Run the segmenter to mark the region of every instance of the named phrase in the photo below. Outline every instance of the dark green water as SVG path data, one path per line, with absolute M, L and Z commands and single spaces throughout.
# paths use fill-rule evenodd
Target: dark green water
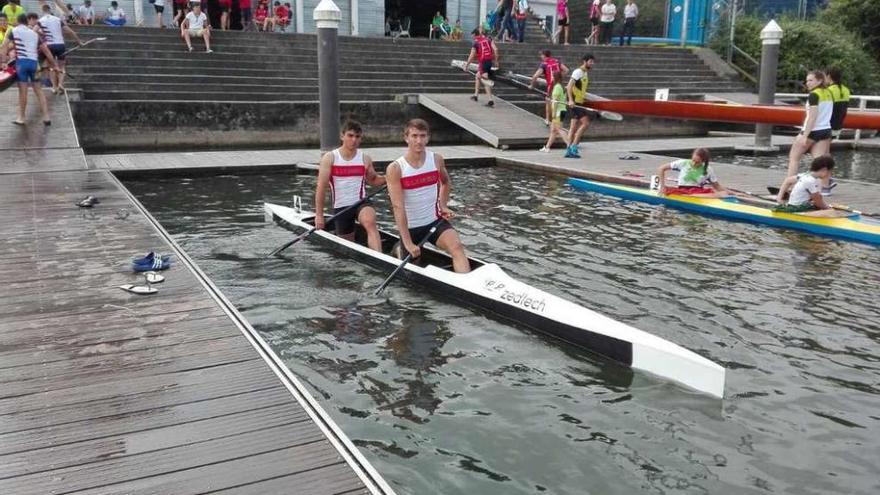
M 369 296 L 385 274 L 305 243 L 290 249 L 285 259 L 263 260 L 264 255 L 291 237 L 281 228 L 263 223 L 262 201 L 289 203 L 294 192 L 310 197 L 315 177 L 284 174 L 134 180 L 125 182 L 254 325 L 400 494 L 651 493 L 684 494 L 875 494 L 880 492 L 880 307 L 880 250 L 874 247 L 705 217 L 573 191 L 558 179 L 503 169 L 452 169 L 459 230 L 471 252 L 498 263 L 520 279 L 699 352 L 728 367 L 726 399 L 716 401 L 592 357 L 570 347 L 490 319 L 411 286 L 393 285 L 382 299 Z

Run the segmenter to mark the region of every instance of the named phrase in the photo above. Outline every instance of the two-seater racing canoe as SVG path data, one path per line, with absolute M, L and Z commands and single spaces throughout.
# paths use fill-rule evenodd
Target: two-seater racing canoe
M 731 219 L 773 226 L 800 230 L 822 235 L 880 245 L 880 223 L 861 216 L 856 213 L 841 217 L 827 218 L 794 213 L 775 212 L 771 208 L 746 204 L 733 197 L 725 198 L 705 198 L 682 195 L 671 195 L 661 196 L 649 189 L 572 178 L 567 182 L 576 189 L 604 194 L 624 199 L 669 206 L 693 212 Z
M 446 254 L 425 246 L 422 250 L 422 266 L 411 263 L 405 265 L 402 274 L 415 285 L 431 289 L 438 294 L 487 312 L 494 316 L 541 333 L 547 334 L 623 364 L 682 384 L 721 399 L 724 393 L 725 369 L 717 364 L 678 345 L 602 315 L 576 304 L 530 286 L 511 277 L 496 264 L 470 258 L 472 272 L 465 274 L 453 273 L 451 260 Z M 388 254 L 399 240 L 397 236 L 381 230 L 383 253 L 366 248 L 366 234 L 358 225 L 355 243 L 336 236 L 325 230 L 315 232 L 309 238 L 389 272 L 398 266 L 401 260 Z M 313 214 L 280 205 L 265 203 L 266 218 L 294 231 L 303 231 L 312 228 Z

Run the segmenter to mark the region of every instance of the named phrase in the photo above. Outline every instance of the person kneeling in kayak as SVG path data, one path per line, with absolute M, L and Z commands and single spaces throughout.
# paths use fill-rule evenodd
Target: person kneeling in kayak
M 816 158 L 812 161 L 809 172 L 786 178 L 780 187 L 777 197 L 778 206 L 774 208 L 774 211 L 790 213 L 817 212 L 816 216 L 821 216 L 835 212 L 827 203 L 822 195 L 822 184 L 831 178 L 831 174 L 835 164 L 834 159 L 829 155 L 824 155 Z M 784 204 L 784 196 L 790 191 L 788 203 Z
M 419 244 L 425 239 L 452 256 L 454 272 L 465 273 L 470 272 L 470 264 L 458 234 L 449 222 L 455 215 L 447 206 L 450 197 L 451 185 L 443 157 L 425 149 L 429 139 L 429 128 L 427 122 L 421 119 L 412 119 L 405 125 L 404 138 L 408 146 L 404 155 L 387 166 L 386 178 L 394 215 L 404 249 L 415 259 L 420 256 Z M 437 229 L 430 233 L 435 224 Z
M 659 181 L 658 194 L 662 196 L 670 194 L 710 197 L 726 196 L 727 193 L 718 180 L 713 169 L 709 166 L 710 154 L 706 148 L 696 148 L 693 153 L 691 159 L 682 159 L 661 165 L 657 170 Z M 670 170 L 678 171 L 678 187 L 666 187 L 666 173 Z
M 315 227 L 320 230 L 325 229 L 324 204 L 327 188 L 331 192 L 334 215 L 341 214 L 333 220 L 336 235 L 350 241 L 355 241 L 355 222 L 357 221 L 366 231 L 368 248 L 381 252 L 381 240 L 376 220 L 376 212 L 369 200 L 364 200 L 366 182 L 375 187 L 385 184 L 385 179 L 376 173 L 371 158 L 359 149 L 363 132 L 360 123 L 349 120 L 344 123 L 341 130 L 341 146 L 325 154 L 320 161 L 315 198 Z M 360 205 L 345 211 L 348 207 L 360 202 Z

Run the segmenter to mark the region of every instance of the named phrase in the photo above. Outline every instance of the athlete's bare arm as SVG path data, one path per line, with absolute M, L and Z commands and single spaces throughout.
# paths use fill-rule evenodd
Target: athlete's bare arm
M 495 63 L 495 67 L 498 68 L 502 67 L 501 66 L 500 57 L 500 52 L 494 40 L 492 40 L 491 43 L 491 47 L 493 51 Z
M 63 23 L 63 31 L 69 35 L 80 45 L 82 45 L 83 41 L 79 37 L 76 32 L 65 23 L 64 25 Z
M 530 81 L 529 85 L 529 89 L 533 89 L 535 83 L 537 79 L 542 73 L 543 72 L 541 67 L 539 67 L 535 72 L 531 78 Z
M 473 60 L 475 59 L 476 55 L 476 49 L 472 47 L 469 53 L 469 55 L 467 60 L 463 68 L 464 72 L 469 72 L 469 67 Z
M 315 195 L 315 225 L 319 230 L 323 230 L 325 226 L 324 215 L 324 207 L 327 188 L 329 185 L 331 175 L 333 159 L 333 153 L 329 152 L 324 154 L 320 162 Z
M 573 90 L 575 82 L 574 79 L 569 79 L 569 81 L 566 87 L 566 93 L 568 97 L 568 103 L 569 107 L 574 105 L 574 101 L 575 99 L 573 94 Z
M 445 164 L 444 158 L 440 155 L 436 153 L 434 155 L 435 165 L 438 171 L 440 184 L 439 187 L 439 199 L 441 215 L 444 219 L 449 220 L 453 218 L 455 214 L 447 207 L 451 192 L 451 183 Z
M 561 73 L 564 78 L 569 72 L 569 68 L 564 64 L 560 64 L 561 69 Z
M 411 239 L 408 228 L 408 221 L 406 213 L 401 182 L 401 168 L 396 160 L 387 166 L 385 178 L 388 186 L 388 192 L 391 203 L 395 221 L 403 247 L 415 258 L 419 256 L 420 250 Z
M 798 177 L 795 175 L 786 178 L 780 186 L 779 191 L 777 195 L 776 201 L 780 204 L 784 204 L 784 195 L 789 192 L 789 191 L 798 180 Z
M 363 157 L 366 168 L 366 179 L 369 184 L 373 186 L 380 186 L 386 184 L 386 180 L 385 177 L 380 175 L 375 171 L 372 159 L 369 155 L 363 153 Z

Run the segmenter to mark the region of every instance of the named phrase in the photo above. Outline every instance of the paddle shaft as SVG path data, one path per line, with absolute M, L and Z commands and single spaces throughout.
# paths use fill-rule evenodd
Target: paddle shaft
M 384 282 L 378 287 L 374 293 L 374 295 L 379 295 L 402 270 L 403 270 L 404 266 L 412 260 L 412 253 L 408 253 L 407 255 Z M 431 227 L 426 235 L 418 242 L 417 246 L 421 248 L 424 243 L 435 233 L 439 223 L 443 221 L 443 217 L 434 221 L 431 225 Z
M 568 107 L 573 107 L 599 113 L 598 114 L 607 120 L 620 121 L 624 118 L 619 114 L 612 112 L 601 110 L 580 105 L 569 105 L 566 101 L 564 104 Z M 506 80 L 516 84 L 537 94 L 544 96 L 544 101 L 548 100 L 552 101 L 552 99 L 546 96 L 542 91 L 516 79 L 515 77 L 508 76 L 504 76 L 504 80 Z
M 72 48 L 68 49 L 63 52 L 62 56 L 65 56 L 96 41 L 104 41 L 108 38 L 104 37 L 97 37 L 86 41 L 79 45 Z
M 385 190 L 388 186 L 382 186 L 381 188 L 366 196 L 357 202 L 345 208 L 327 219 L 326 223 L 329 223 L 337 217 L 359 206 L 374 196 Z M 318 227 L 312 227 L 312 228 L 267 255 L 267 257 L 272 257 L 296 243 L 306 238 L 316 231 Z

